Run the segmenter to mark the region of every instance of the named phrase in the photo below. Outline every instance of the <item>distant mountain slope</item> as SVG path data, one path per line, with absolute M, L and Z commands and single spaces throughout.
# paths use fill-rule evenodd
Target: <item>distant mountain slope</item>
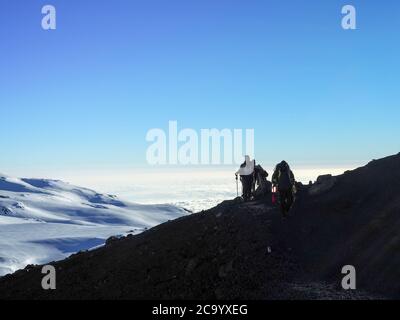
M 318 277 L 339 281 L 341 276 L 338 272 L 343 265 L 352 265 L 356 267 L 358 285 L 368 290 L 395 296 L 400 298 L 400 254 L 400 153 L 383 159 L 371 161 L 368 165 L 345 173 L 337 177 L 334 186 L 329 190 L 311 197 L 306 192 L 298 201 L 291 220 L 291 235 L 287 238 L 294 243 L 303 264 L 309 267 L 309 272 Z M 282 238 L 286 237 L 283 232 Z
M 97 299 L 101 298 L 148 299 L 343 299 L 400 298 L 400 257 L 398 253 L 400 246 L 400 154 L 372 162 L 365 166 L 336 177 L 325 177 L 313 186 L 300 186 L 296 202 L 289 219 L 283 219 L 269 197 L 263 201 L 244 203 L 236 200 L 224 202 L 212 209 L 159 225 L 138 235 L 109 240 L 106 246 L 90 252 L 78 254 L 54 264 L 57 271 L 57 291 L 43 291 L 40 285 L 42 276 L 40 266 L 33 266 L 0 279 L 0 298 L 55 299 Z M 357 291 L 344 291 L 341 287 L 343 265 L 352 265 L 356 267 L 357 277 Z
M 20 179 L 0 175 L 0 276 L 32 263 L 42 263 L 57 259 L 61 259 L 72 253 L 103 244 L 108 236 L 130 233 L 139 233 L 145 229 L 166 221 L 187 214 L 184 210 L 168 205 L 140 205 L 121 201 L 114 196 L 100 194 L 88 189 L 77 187 L 61 181 L 34 179 Z

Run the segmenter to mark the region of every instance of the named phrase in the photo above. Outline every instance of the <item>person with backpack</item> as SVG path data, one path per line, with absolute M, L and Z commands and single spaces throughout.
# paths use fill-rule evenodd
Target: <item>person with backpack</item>
M 271 189 L 272 187 L 271 182 L 267 181 L 268 173 L 262 166 L 258 164 L 258 165 L 255 166 L 254 172 L 255 180 L 257 187 L 254 192 L 254 198 L 258 200 L 258 199 L 262 199 L 266 198 L 267 195 L 271 193 Z
M 242 196 L 245 202 L 251 200 L 253 186 L 254 178 L 254 174 L 255 160 L 251 161 L 249 156 L 245 155 L 245 162 L 240 166 L 239 170 L 235 173 L 236 178 L 239 174 L 242 185 Z
M 277 187 L 279 195 L 281 211 L 283 216 L 286 217 L 293 204 L 294 200 L 295 180 L 294 175 L 286 161 L 281 161 L 276 167 L 274 173 L 272 177 L 272 182 L 273 186 Z

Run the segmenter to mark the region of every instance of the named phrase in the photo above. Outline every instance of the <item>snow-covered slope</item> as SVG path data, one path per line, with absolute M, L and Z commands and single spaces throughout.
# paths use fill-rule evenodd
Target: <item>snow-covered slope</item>
M 102 245 L 109 236 L 130 233 L 139 233 L 145 229 L 174 218 L 187 214 L 185 210 L 169 205 L 142 205 L 121 201 L 116 196 L 100 194 L 88 189 L 77 187 L 61 181 L 38 179 L 17 179 L 0 174 L 0 276 L 12 272 L 29 264 L 40 264 L 64 258 L 72 253 Z

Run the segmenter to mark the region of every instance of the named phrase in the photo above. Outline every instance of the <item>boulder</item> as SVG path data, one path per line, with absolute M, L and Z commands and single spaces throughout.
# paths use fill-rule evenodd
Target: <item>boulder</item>
M 316 182 L 310 187 L 309 192 L 310 195 L 318 195 L 326 192 L 330 190 L 335 185 L 337 178 L 331 175 L 332 174 L 328 174 L 326 175 L 322 175 L 318 177 Z

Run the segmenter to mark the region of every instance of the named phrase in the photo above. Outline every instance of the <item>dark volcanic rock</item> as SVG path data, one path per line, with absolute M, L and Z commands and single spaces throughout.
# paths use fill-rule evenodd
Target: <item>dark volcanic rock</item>
M 5 299 L 227 299 L 338 299 L 399 298 L 400 260 L 399 250 L 400 246 L 400 154 L 370 163 L 366 166 L 336 177 L 328 191 L 310 195 L 308 186 L 300 187 L 297 199 L 288 219 L 284 219 L 269 200 L 245 203 L 239 200 L 225 201 L 213 209 L 165 223 L 135 236 L 108 239 L 106 246 L 93 251 L 85 252 L 54 264 L 57 271 L 57 289 L 53 291 L 41 290 L 42 275 L 40 266 L 31 267 L 0 279 L 0 298 Z M 344 265 L 355 265 L 357 272 L 357 291 L 342 291 L 340 284 L 343 276 L 340 271 Z

